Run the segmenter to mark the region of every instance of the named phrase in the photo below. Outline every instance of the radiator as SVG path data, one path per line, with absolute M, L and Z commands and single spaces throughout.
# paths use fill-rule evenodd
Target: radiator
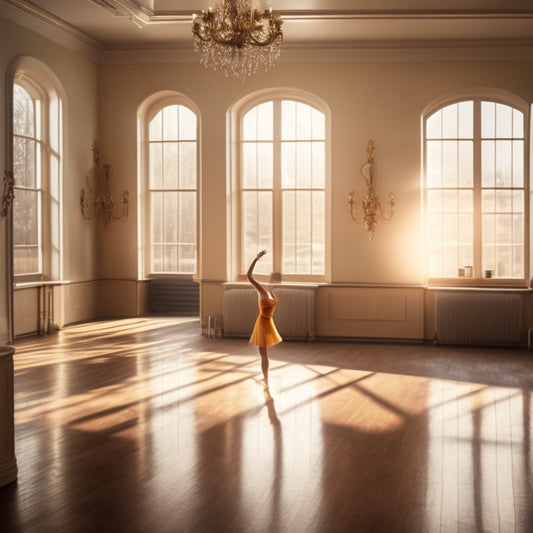
M 198 284 L 191 279 L 185 278 L 155 278 L 150 281 L 149 288 L 149 311 L 155 313 L 166 313 L 187 316 L 199 316 L 199 289 Z
M 311 288 L 286 288 L 280 287 L 275 289 L 277 305 L 274 316 L 274 321 L 279 332 L 283 339 L 290 340 L 313 340 L 315 335 L 315 290 Z M 239 288 L 229 287 L 224 290 L 223 301 L 223 322 L 224 336 L 237 337 L 249 337 L 251 333 L 258 314 L 258 298 L 256 290 L 252 288 Z
M 435 341 L 442 344 L 488 345 L 517 345 L 519 341 L 521 295 L 509 293 L 450 293 L 448 294 L 437 294 L 435 302 L 436 326 Z

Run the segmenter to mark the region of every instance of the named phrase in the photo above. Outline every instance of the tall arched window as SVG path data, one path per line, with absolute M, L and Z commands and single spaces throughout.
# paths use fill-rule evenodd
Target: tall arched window
M 13 87 L 13 161 L 14 188 L 13 221 L 13 254 L 14 276 L 17 281 L 54 280 L 60 279 L 60 196 L 62 137 L 62 106 L 55 83 L 44 66 L 35 61 L 28 59 L 15 72 Z
M 424 122 L 425 164 L 425 202 L 427 265 L 429 281 L 469 285 L 523 285 L 527 279 L 529 246 L 526 237 L 528 211 L 526 170 L 528 146 L 526 109 L 498 99 L 470 98 L 443 105 L 427 113 Z
M 144 142 L 144 198 L 143 206 L 145 226 L 145 246 L 144 275 L 175 274 L 195 274 L 197 269 L 197 199 L 198 177 L 198 123 L 197 114 L 186 100 L 175 93 L 164 93 L 153 98 L 143 105 L 141 114 Z
M 323 106 L 310 98 L 305 100 L 303 94 L 285 94 L 265 95 L 243 107 L 238 112 L 235 131 L 238 141 L 237 171 L 236 176 L 238 195 L 238 234 L 235 238 L 239 252 L 237 276 L 245 273 L 250 262 L 260 249 L 267 249 L 270 253 L 255 267 L 258 273 L 280 272 L 285 280 L 323 280 L 326 276 L 326 248 L 327 244 L 326 211 L 326 201 L 328 168 L 328 117 Z

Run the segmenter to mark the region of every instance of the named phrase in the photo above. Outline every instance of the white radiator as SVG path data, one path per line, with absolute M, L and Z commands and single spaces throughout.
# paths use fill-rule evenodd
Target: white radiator
M 277 305 L 274 316 L 274 321 L 279 332 L 283 339 L 292 340 L 313 340 L 315 335 L 315 288 L 307 288 L 279 287 L 274 290 L 277 300 Z M 224 336 L 241 337 L 249 337 L 253 329 L 258 313 L 258 298 L 256 290 L 252 288 L 239 288 L 229 287 L 224 290 L 223 301 L 223 324 Z
M 457 293 L 437 294 L 435 301 L 436 327 L 436 342 L 443 344 L 492 345 L 515 345 L 519 343 L 521 295 L 511 293 L 470 293 Z

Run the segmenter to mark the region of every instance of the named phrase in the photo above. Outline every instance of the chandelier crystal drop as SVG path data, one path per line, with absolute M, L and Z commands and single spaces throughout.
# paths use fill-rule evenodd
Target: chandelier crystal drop
M 223 71 L 226 77 L 231 75 L 243 80 L 253 75 L 260 69 L 267 71 L 275 65 L 280 55 L 283 34 L 281 29 L 282 21 L 279 15 L 273 14 L 271 8 L 262 13 L 252 7 L 251 0 L 223 0 L 207 11 L 203 11 L 201 16 L 193 15 L 193 26 L 194 50 L 201 54 L 200 63 L 207 68 Z

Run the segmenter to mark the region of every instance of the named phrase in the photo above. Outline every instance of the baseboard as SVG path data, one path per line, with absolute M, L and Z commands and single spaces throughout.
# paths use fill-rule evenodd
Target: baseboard
M 18 470 L 15 456 L 6 460 L 0 460 L 0 487 L 16 481 L 17 480 Z

